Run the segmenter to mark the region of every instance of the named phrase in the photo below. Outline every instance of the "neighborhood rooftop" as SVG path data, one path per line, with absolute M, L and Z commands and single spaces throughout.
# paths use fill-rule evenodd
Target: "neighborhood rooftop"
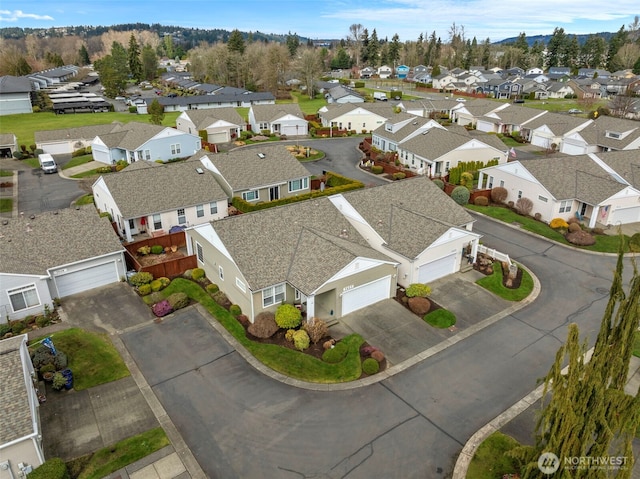
M 25 339 L 24 335 L 0 340 L 0 369 L 3 373 L 3 384 L 0 388 L 0 408 L 3 412 L 0 416 L 0 444 L 6 444 L 29 435 L 34 432 L 29 401 L 28 391 L 26 387 L 21 355 L 20 346 Z

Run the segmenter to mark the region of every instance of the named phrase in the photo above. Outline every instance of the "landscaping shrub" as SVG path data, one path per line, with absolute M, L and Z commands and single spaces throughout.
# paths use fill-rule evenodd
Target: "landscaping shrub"
M 542 216 L 541 213 L 537 212 L 534 214 L 534 218 L 538 221 L 541 221 Z
M 149 286 L 153 292 L 157 292 L 163 289 L 163 286 L 161 281 L 156 279 L 151 282 Z
M 310 339 L 308 333 L 304 330 L 297 330 L 293 335 L 293 339 L 294 345 L 297 350 L 302 351 L 309 348 L 310 343 Z
M 447 328 L 453 326 L 456 322 L 456 317 L 451 311 L 441 308 L 427 314 L 422 319 L 429 324 L 434 327 L 441 328 Z
M 375 165 L 371 167 L 371 172 L 375 174 L 380 174 L 384 171 L 382 166 Z
M 166 299 L 174 311 L 180 309 L 184 308 L 190 304 L 190 300 L 187 294 L 182 292 L 177 292 L 168 296 Z
M 211 296 L 217 304 L 228 310 L 231 305 L 231 301 L 228 298 L 225 293 L 221 291 L 218 291 L 212 295 Z
M 580 246 L 589 246 L 595 244 L 595 238 L 589 233 L 580 229 L 579 231 L 569 232 L 565 237 L 567 241 L 573 244 Z
M 629 241 L 629 247 L 630 251 L 635 252 L 640 252 L 640 233 L 634 233 L 636 234 L 632 235 Z
M 467 171 L 466 171 L 461 174 L 460 180 L 460 184 L 461 186 L 465 186 L 467 189 L 472 190 L 473 188 L 473 173 L 471 173 Z
M 217 284 L 212 283 L 206 286 L 206 291 L 210 294 L 214 294 L 219 291 L 219 288 Z
M 360 350 L 360 352 L 362 355 L 369 356 L 374 352 L 378 350 L 376 347 L 369 345 L 365 346 L 363 346 Z
M 153 280 L 153 274 L 146 272 L 139 272 L 132 275 L 129 279 L 129 283 L 134 286 L 140 286 L 144 284 L 150 284 Z
M 253 324 L 249 325 L 248 332 L 256 338 L 266 339 L 272 337 L 277 332 L 279 328 L 275 321 L 275 315 L 271 312 L 262 312 L 257 315 Z
M 145 256 L 151 253 L 151 247 L 147 245 L 148 246 L 143 246 L 137 249 L 138 254 L 144 256 Z
M 560 218 L 555 218 L 553 219 L 552 219 L 549 225 L 552 229 L 567 229 L 569 225 L 568 224 L 564 219 Z
M 42 375 L 43 374 L 47 372 L 54 372 L 56 371 L 56 367 L 52 364 L 47 364 L 43 366 L 39 369 L 39 371 Z
M 33 470 L 29 475 L 29 479 L 71 479 L 65 462 L 61 459 L 56 457 L 57 458 L 51 458 L 47 460 L 41 465 Z
M 0 339 L 2 339 L 5 335 L 11 331 L 11 328 L 9 324 L 7 323 L 3 323 L 5 324 L 0 324 Z
M 47 316 L 41 315 L 43 316 L 38 316 L 35 321 L 36 324 L 38 328 L 42 328 L 47 326 L 49 325 L 51 321 L 49 317 Z M 3 334 L 1 328 L 0 329 L 0 338 L 2 338 Z
M 379 370 L 380 366 L 379 362 L 372 358 L 368 358 L 363 361 L 362 365 L 362 369 L 365 374 L 371 375 L 376 374 Z
M 572 223 L 568 225 L 568 231 L 570 232 L 574 232 L 582 230 L 582 229 L 579 223 Z
M 431 289 L 428 285 L 421 283 L 414 283 L 409 285 L 405 292 L 406 296 L 410 298 L 415 297 L 425 297 L 431 294 Z
M 237 304 L 233 304 L 229 307 L 229 311 L 234 317 L 239 315 L 242 314 L 242 310 L 241 309 Z
M 15 335 L 19 334 L 26 328 L 26 324 L 21 320 L 14 320 L 16 321 L 11 321 L 11 332 Z
M 604 235 L 604 231 L 603 228 L 597 227 L 596 227 L 592 229 L 592 234 L 597 235 Z
M 315 317 L 310 320 L 303 323 L 303 328 L 308 334 L 311 341 L 316 345 L 321 339 L 327 335 L 328 329 L 327 323 L 323 320 Z
M 162 300 L 152 306 L 152 310 L 154 314 L 158 317 L 162 317 L 172 312 L 172 309 L 170 303 L 166 300 Z
M 50 350 L 44 346 L 40 345 L 39 347 L 34 350 L 31 354 L 32 364 L 35 369 L 39 369 L 48 364 L 53 364 L 54 357 Z
M 276 323 L 280 328 L 284 329 L 297 328 L 301 323 L 302 318 L 301 311 L 294 306 L 290 304 L 281 304 L 277 309 L 275 315 L 275 319 Z
M 161 282 L 162 286 L 163 289 L 167 287 L 171 282 L 171 281 L 169 278 L 165 277 L 161 277 L 157 279 Z
M 580 223 L 580 221 L 579 219 L 575 217 L 572 217 L 567 220 L 568 225 L 569 224 L 576 223 Z
M 372 352 L 370 356 L 374 359 L 379 363 L 381 363 L 385 358 L 385 356 L 383 352 L 379 350 L 376 350 Z
M 451 192 L 451 197 L 454 201 L 460 205 L 464 205 L 469 202 L 470 194 L 469 189 L 463 186 L 458 186 Z
M 137 288 L 138 291 L 141 296 L 145 296 L 151 293 L 152 292 L 152 288 L 151 284 L 143 284 Z
M 296 331 L 295 329 L 288 329 L 285 334 L 285 339 L 290 342 L 293 342 L 294 338 L 294 335 Z
M 491 189 L 491 199 L 494 203 L 499 204 L 503 204 L 506 199 L 508 195 L 508 191 L 506 188 L 502 187 L 495 187 Z
M 192 279 L 192 269 L 186 269 L 182 274 L 183 277 L 187 279 Z
M 67 381 L 64 375 L 60 372 L 56 372 L 53 377 L 52 385 L 53 389 L 58 390 L 62 389 L 65 385 Z
M 528 198 L 524 197 L 517 199 L 516 205 L 516 209 L 519 214 L 526 216 L 528 216 L 531 212 L 533 208 L 533 201 Z
M 205 273 L 204 269 L 200 268 L 196 268 L 191 271 L 191 276 L 194 281 L 197 281 L 205 277 Z
M 422 316 L 429 312 L 431 306 L 431 302 L 427 298 L 421 297 L 413 297 L 408 299 L 408 304 L 409 308 L 413 313 L 417 315 Z
M 146 304 L 155 304 L 163 300 L 164 299 L 164 295 L 162 293 L 158 292 L 152 292 L 148 297 L 146 302 L 148 303 Z
M 484 196 L 479 196 L 474 199 L 474 205 L 479 206 L 488 206 L 489 202 L 488 198 Z
M 402 172 L 395 172 L 397 173 L 393 173 L 393 178 L 394 180 L 398 180 L 405 179 L 406 178 L 406 174 Z
M 440 179 L 432 179 L 433 183 L 437 185 L 441 190 L 444 190 L 444 182 Z
M 67 368 L 68 364 L 68 360 L 67 355 L 62 351 L 58 350 L 55 352 L 57 352 L 55 356 L 53 356 L 53 366 L 54 366 L 56 370 L 62 370 Z
M 346 356 L 348 352 L 348 348 L 343 342 L 339 342 L 332 348 L 325 350 L 322 356 L 323 361 L 333 364 L 341 362 Z

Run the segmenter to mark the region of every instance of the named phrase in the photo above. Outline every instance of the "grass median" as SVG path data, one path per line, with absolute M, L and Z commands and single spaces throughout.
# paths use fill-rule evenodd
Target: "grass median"
M 516 289 L 507 288 L 503 284 L 503 272 L 500 262 L 494 262 L 492 274 L 476 281 L 477 284 L 506 300 L 511 301 L 520 301 L 529 296 L 533 290 L 534 283 L 532 277 L 525 269 L 521 268 L 522 274 L 521 285 Z

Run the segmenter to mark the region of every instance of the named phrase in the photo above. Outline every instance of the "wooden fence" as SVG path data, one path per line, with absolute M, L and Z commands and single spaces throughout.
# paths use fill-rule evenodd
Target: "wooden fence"
M 155 264 L 144 266 L 137 261 L 137 251 L 140 247 L 159 245 L 165 248 L 176 246 L 179 248 L 186 248 L 186 239 L 185 232 L 179 232 L 133 242 L 125 245 L 125 257 L 128 269 L 132 269 L 138 272 L 150 272 L 155 278 L 162 277 L 168 277 L 170 278 L 178 276 L 188 269 L 192 269 L 197 267 L 197 260 L 195 255 L 186 256 L 182 256 Z

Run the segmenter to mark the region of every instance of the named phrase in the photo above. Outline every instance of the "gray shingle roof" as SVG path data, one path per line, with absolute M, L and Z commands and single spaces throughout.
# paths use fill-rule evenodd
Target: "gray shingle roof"
M 585 124 L 589 121 L 583 118 L 575 117 L 571 115 L 549 112 L 542 116 L 532 120 L 525 125 L 526 128 L 532 130 L 539 128 L 546 125 L 551 130 L 554 135 L 559 136 L 563 135 L 577 128 L 581 125 Z
M 420 134 L 402 143 L 402 148 L 431 160 L 435 160 L 468 142 L 472 141 L 472 138 L 467 134 L 454 133 L 440 128 L 431 128 L 424 134 Z
M 192 123 L 200 130 L 205 129 L 215 122 L 221 120 L 237 125 L 244 125 L 245 123 L 244 119 L 239 115 L 235 108 L 225 107 L 224 108 L 189 110 L 184 112 L 189 118 Z
M 164 126 L 148 124 L 136 122 L 132 122 L 122 125 L 118 125 L 112 129 L 111 133 L 99 135 L 100 138 L 108 148 L 122 148 L 128 150 L 135 150 L 139 148 L 161 132 L 168 128 Z
M 35 141 L 38 143 L 50 141 L 60 141 L 65 140 L 69 141 L 78 140 L 91 141 L 97 136 L 109 133 L 122 124 L 118 122 L 114 122 L 114 123 L 62 129 L 37 131 L 34 133 Z
M 332 120 L 349 113 L 357 109 L 362 109 L 385 118 L 391 118 L 394 114 L 394 105 L 387 103 L 382 103 L 378 104 L 374 103 L 332 103 L 325 106 L 326 110 L 320 113 L 320 116 L 328 120 Z
M 28 398 L 28 393 L 25 383 L 24 372 L 20 352 L 20 346 L 24 340 L 25 336 L 22 335 L 0 341 L 0 371 L 3 371 L 2 386 L 0 390 L 0 409 L 2 413 L 0 417 L 0 445 L 22 438 L 34 432 Z
M 273 122 L 287 115 L 293 115 L 302 119 L 304 119 L 304 115 L 301 110 L 298 104 L 263 104 L 261 105 L 252 105 L 251 109 L 253 111 L 256 122 Z
M 413 117 L 411 121 L 397 130 L 393 132 L 386 130 L 386 125 L 379 126 L 375 131 L 376 136 L 398 143 L 417 131 L 432 120 L 428 118 L 417 117 Z M 437 126 L 431 128 L 438 128 Z
M 565 157 L 543 158 L 519 161 L 557 200 L 572 199 L 577 199 L 592 205 L 596 205 L 622 190 L 627 186 L 616 181 L 604 170 L 587 155 Z
M 0 222 L 0 271 L 4 273 L 46 275 L 47 269 L 124 250 L 107 217 L 102 219 L 92 205 L 77 209 L 71 208 L 57 211 L 40 213 L 32 219 L 28 216 L 8 219 L 6 225 Z
M 597 157 L 614 170 L 619 175 L 637 189 L 640 189 L 640 156 L 637 150 L 625 150 L 621 151 L 615 151 L 596 153 Z
M 285 181 L 311 176 L 309 172 L 283 145 L 265 145 L 238 149 L 227 152 L 215 154 L 207 153 L 206 154 L 235 192 L 253 188 L 257 188 L 281 183 Z M 191 158 L 198 159 L 204 157 L 203 153 L 199 152 Z M 263 154 L 264 158 L 258 157 L 259 152 Z
M 640 122 L 633 120 L 622 119 L 608 116 L 600 116 L 590 125 L 580 131 L 580 134 L 589 145 L 598 145 L 617 150 L 621 150 L 625 148 L 632 142 L 636 140 L 640 137 Z M 626 135 L 622 138 L 616 139 L 607 136 L 607 132 L 614 132 Z
M 102 177 L 116 203 L 125 219 L 142 217 L 154 214 L 226 199 L 226 195 L 210 171 L 203 168 L 203 174 L 199 174 L 195 169 L 197 164 L 190 162 L 160 164 L 138 161 L 117 173 L 106 175 Z
M 511 106 L 510 106 L 492 114 L 491 116 L 483 116 L 483 120 L 492 122 L 519 126 L 525 124 L 535 118 L 540 116 L 544 117 L 547 112 L 545 110 L 541 110 L 518 106 Z M 498 116 L 497 120 L 494 116 Z
M 4 146 L 7 145 L 14 146 L 16 139 L 15 135 L 12 133 L 3 133 L 5 134 L 0 134 L 0 145 Z
M 2 76 L 0 79 L 0 94 L 19 93 L 24 93 L 31 92 L 33 89 L 31 81 L 28 79 L 23 77 L 9 76 Z

